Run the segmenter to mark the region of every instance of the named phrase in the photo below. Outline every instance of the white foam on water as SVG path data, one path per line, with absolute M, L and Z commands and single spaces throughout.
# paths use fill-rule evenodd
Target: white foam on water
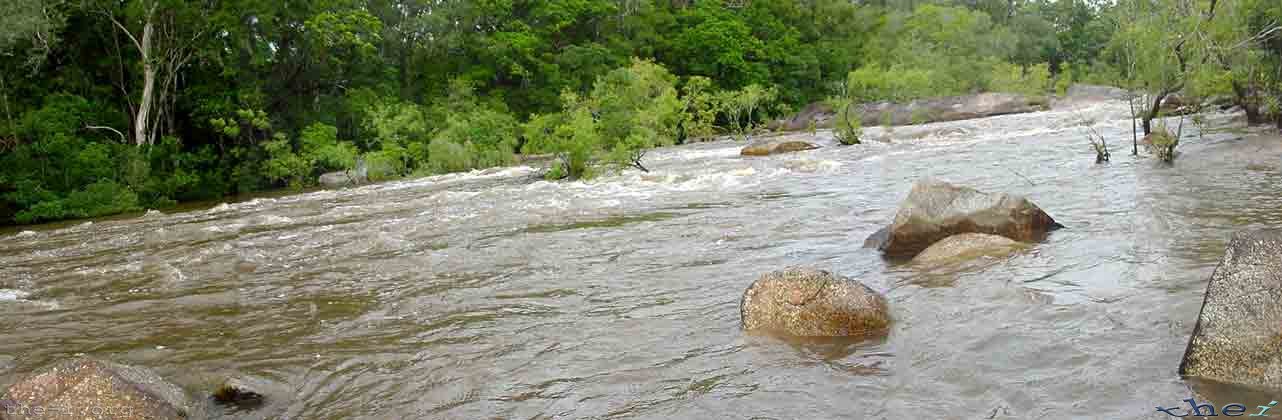
M 19 233 L 13 236 L 13 238 L 18 239 L 24 239 L 33 238 L 39 236 L 39 233 L 34 231 L 27 230 Z
M 479 191 L 444 191 L 438 195 L 442 201 L 465 201 L 481 194 Z
M 464 172 L 429 176 L 420 178 L 396 181 L 362 187 L 355 190 L 382 191 L 392 191 L 410 188 L 415 188 L 432 185 L 472 180 L 503 178 L 525 176 L 535 173 L 538 169 L 528 166 L 514 166 L 473 170 L 468 172 Z
M 288 224 L 294 221 L 293 219 L 288 217 L 276 215 L 266 215 L 258 218 L 257 219 L 259 225 L 273 225 Z
M 30 296 L 30 293 L 25 291 L 12 289 L 0 289 L 0 302 L 9 302 L 23 300 Z
M 790 171 L 798 173 L 817 173 L 830 174 L 841 168 L 842 164 L 834 160 L 822 159 L 793 159 L 784 161 L 783 166 Z
M 725 147 L 703 150 L 680 150 L 680 149 L 655 153 L 651 156 L 646 157 L 646 161 L 657 162 L 673 160 L 686 161 L 711 158 L 727 158 L 739 156 L 741 149 L 743 145 L 737 144 L 731 144 L 730 147 Z
M 247 226 L 245 223 L 229 223 L 224 225 L 220 225 L 210 226 L 203 228 L 204 231 L 216 233 L 237 232 Z

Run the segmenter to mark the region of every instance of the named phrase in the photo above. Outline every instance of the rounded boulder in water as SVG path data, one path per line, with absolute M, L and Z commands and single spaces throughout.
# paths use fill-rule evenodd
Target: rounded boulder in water
M 805 141 L 790 139 L 779 139 L 777 140 L 765 140 L 753 143 L 741 150 L 741 156 L 765 156 L 777 154 L 810 150 L 819 148 L 820 147 Z
M 764 274 L 747 289 L 741 301 L 741 319 L 744 330 L 776 333 L 799 337 L 842 337 L 871 335 L 885 330 L 891 324 L 886 298 L 860 282 L 822 270 L 799 267 Z
M 1002 236 L 979 233 L 965 233 L 950 236 L 933 244 L 913 258 L 912 263 L 922 265 L 942 265 L 960 262 L 984 256 L 991 256 L 996 257 L 1008 255 L 1029 245 Z

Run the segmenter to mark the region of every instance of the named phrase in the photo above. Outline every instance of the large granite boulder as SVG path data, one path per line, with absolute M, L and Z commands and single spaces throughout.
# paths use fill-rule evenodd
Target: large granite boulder
M 1282 390 L 1282 231 L 1276 230 L 1241 231 L 1233 236 L 1219 265 L 1215 270 L 1206 289 L 1203 305 L 1179 370 L 1183 376 Z
M 183 390 L 145 369 L 83 358 L 63 362 L 45 371 L 26 378 L 10 386 L 0 399 L 0 418 L 7 420 L 31 419 L 52 420 L 117 419 L 139 419 L 154 420 L 185 419 L 192 410 L 191 402 Z
M 765 140 L 756 142 L 745 147 L 741 151 L 741 156 L 765 156 L 777 154 L 816 149 L 820 147 L 811 143 L 799 140 L 791 139 L 775 139 L 773 140 Z
M 948 237 L 933 244 L 914 257 L 912 261 L 914 264 L 935 266 L 960 262 L 984 256 L 1006 256 L 1029 245 L 1002 236 L 980 233 L 964 233 Z
M 741 300 L 741 317 L 743 329 L 770 332 L 800 337 L 838 337 L 867 335 L 881 331 L 888 327 L 890 320 L 887 302 L 883 296 L 857 281 L 816 269 L 795 267 L 763 275 L 747 289 Z
M 986 193 L 970 188 L 957 186 L 940 181 L 927 179 L 917 183 L 899 209 L 892 223 L 884 232 L 880 231 L 865 242 L 865 246 L 878 248 L 889 258 L 910 258 L 942 239 L 961 233 L 983 233 L 1003 236 L 1017 241 L 1032 242 L 1041 240 L 1049 232 L 1062 226 L 1037 206 L 1023 197 L 1000 193 Z

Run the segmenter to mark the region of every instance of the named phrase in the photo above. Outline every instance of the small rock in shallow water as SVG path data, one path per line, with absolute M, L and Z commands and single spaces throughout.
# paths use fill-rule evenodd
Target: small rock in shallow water
M 212 399 L 219 404 L 243 410 L 250 410 L 259 408 L 265 403 L 266 399 L 261 390 L 267 386 L 260 381 L 251 378 L 235 377 L 227 380 L 213 393 Z

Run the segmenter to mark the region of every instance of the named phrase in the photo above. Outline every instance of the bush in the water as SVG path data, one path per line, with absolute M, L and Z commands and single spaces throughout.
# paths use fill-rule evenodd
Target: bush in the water
M 862 129 L 860 113 L 853 111 L 856 106 L 851 98 L 840 98 L 832 101 L 836 111 L 836 121 L 834 125 L 834 135 L 839 143 L 845 145 L 853 145 L 861 143 Z

